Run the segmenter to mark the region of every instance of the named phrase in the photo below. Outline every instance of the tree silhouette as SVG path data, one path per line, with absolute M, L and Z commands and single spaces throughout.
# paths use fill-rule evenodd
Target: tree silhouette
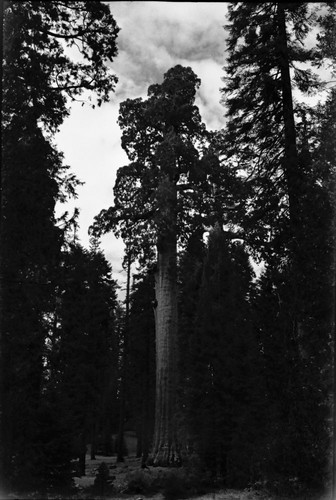
M 180 456 L 175 418 L 176 413 L 177 353 L 176 337 L 177 330 L 177 241 L 183 242 L 191 228 L 200 227 L 208 220 L 210 201 L 212 197 L 212 185 L 216 182 L 219 163 L 214 153 L 207 149 L 209 138 L 194 102 L 196 91 L 200 82 L 192 70 L 178 65 L 166 72 L 162 84 L 151 85 L 148 90 L 148 99 L 127 100 L 121 104 L 119 121 L 122 131 L 122 145 L 131 160 L 130 164 L 118 170 L 114 191 L 114 206 L 100 212 L 91 230 L 99 234 L 113 229 L 116 235 L 120 235 L 142 262 L 153 260 L 155 248 L 157 253 L 155 280 L 156 308 L 155 312 L 156 334 L 156 411 L 153 454 L 155 464 L 170 464 L 179 462 Z

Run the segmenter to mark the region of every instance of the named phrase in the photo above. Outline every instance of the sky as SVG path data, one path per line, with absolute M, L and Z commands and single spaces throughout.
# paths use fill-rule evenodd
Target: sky
M 56 139 L 57 148 L 64 153 L 65 162 L 85 185 L 78 187 L 78 198 L 65 206 L 57 207 L 56 215 L 60 215 L 65 209 L 71 211 L 77 206 L 80 210 L 78 236 L 82 245 L 88 249 L 89 245 L 88 228 L 102 209 L 106 209 L 113 205 L 113 188 L 117 170 L 128 163 L 128 159 L 121 147 L 121 133 L 117 122 L 120 103 L 128 98 L 146 97 L 149 85 L 162 82 L 164 73 L 177 64 L 191 67 L 202 82 L 196 100 L 202 117 L 209 130 L 222 129 L 225 123 L 225 108 L 220 104 L 221 96 L 220 89 L 223 85 L 222 79 L 224 75 L 226 31 L 224 27 L 227 22 L 226 16 L 228 4 L 224 2 L 205 2 L 113 1 L 108 3 L 120 30 L 117 40 L 118 54 L 110 65 L 119 80 L 109 103 L 105 103 L 99 108 L 92 109 L 79 103 L 72 104 L 70 117 L 65 120 Z M 123 242 L 111 233 L 101 237 L 101 247 L 112 266 L 113 276 L 122 287 L 118 294 L 121 298 L 124 293 L 126 274 L 122 267 L 124 248 Z M 314 43 L 316 32 L 308 42 Z
M 70 165 L 71 171 L 86 184 L 78 187 L 78 198 L 67 204 L 57 207 L 57 214 L 78 207 L 80 211 L 78 236 L 81 244 L 85 247 L 89 247 L 88 229 L 98 212 L 113 205 L 113 189 L 117 169 L 128 163 L 127 157 L 121 146 L 121 134 L 117 122 L 120 103 L 128 98 L 146 97 L 148 86 L 154 83 L 161 83 L 165 72 L 177 64 L 191 67 L 201 80 L 201 84 L 196 101 L 203 119 L 209 129 L 221 129 L 224 125 L 224 108 L 220 103 L 223 72 L 225 57 L 225 31 L 227 4 L 211 2 L 112 1 L 109 7 L 120 29 L 117 41 L 119 53 L 111 65 L 112 70 L 118 77 L 118 83 L 109 103 L 105 103 L 99 108 L 92 109 L 79 103 L 72 104 L 70 116 L 65 120 L 56 137 L 57 148 L 64 153 L 65 164 Z M 101 247 L 108 261 L 112 264 L 113 276 L 122 287 L 120 291 L 121 297 L 125 283 L 125 273 L 122 267 L 124 247 L 122 240 L 115 238 L 112 233 L 101 237 Z

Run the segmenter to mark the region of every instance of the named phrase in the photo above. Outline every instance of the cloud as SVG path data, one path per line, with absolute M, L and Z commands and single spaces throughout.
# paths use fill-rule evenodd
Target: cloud
M 227 7 L 225 3 L 159 2 L 110 2 L 111 11 L 121 29 L 118 38 L 119 55 L 113 64 L 114 69 L 119 77 L 119 83 L 117 89 L 117 94 L 121 99 L 124 95 L 134 97 L 137 89 L 144 95 L 150 84 L 162 81 L 164 73 L 173 66 L 184 62 L 192 67 L 199 61 L 211 59 L 220 67 L 224 65 L 225 37 L 225 32 L 223 28 Z
M 78 199 L 72 201 L 66 206 L 58 207 L 58 212 L 72 209 L 76 206 L 80 208 L 80 229 L 78 234 L 83 245 L 89 246 L 88 227 L 92 224 L 94 217 L 103 209 L 113 205 L 113 189 L 117 169 L 129 162 L 120 144 L 121 132 L 117 123 L 120 102 L 128 98 L 146 97 L 149 84 L 162 82 L 164 73 L 177 64 L 191 67 L 202 82 L 196 101 L 204 121 L 210 129 L 218 129 L 224 126 L 223 108 L 220 104 L 220 91 L 225 52 L 225 32 L 223 28 L 227 7 L 226 3 L 198 2 L 117 2 L 110 2 L 111 11 L 121 30 L 118 37 L 119 54 L 110 65 L 119 78 L 115 93 L 111 95 L 111 101 L 94 110 L 76 103 L 73 104 L 70 117 L 63 124 L 57 138 L 58 148 L 65 153 L 65 162 L 85 185 L 78 188 Z M 123 241 L 110 234 L 102 237 L 101 246 L 114 271 L 113 277 L 123 284 L 126 276 L 121 266 L 124 250 Z

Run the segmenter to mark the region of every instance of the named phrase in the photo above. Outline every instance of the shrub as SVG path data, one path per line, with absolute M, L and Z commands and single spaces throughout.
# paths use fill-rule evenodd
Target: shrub
M 146 494 L 153 493 L 157 491 L 157 487 L 155 483 L 158 478 L 149 471 L 141 470 L 137 470 L 130 473 L 126 476 L 127 486 L 123 492 L 131 494 Z
M 171 500 L 187 498 L 193 495 L 205 493 L 211 485 L 211 480 L 209 475 L 194 464 L 190 462 L 186 467 L 167 469 L 155 468 L 148 470 L 140 469 L 129 473 L 126 477 L 127 487 L 122 492 L 129 494 L 141 494 L 143 495 L 161 492 L 166 500 Z
M 162 492 L 166 500 L 174 500 L 186 498 L 189 496 L 190 490 L 190 483 L 187 475 L 185 471 L 181 469 L 177 470 L 171 471 L 164 475 L 162 487 Z
M 113 481 L 115 478 L 115 476 L 110 476 L 108 467 L 106 463 L 102 462 L 99 467 L 95 478 L 94 483 L 91 489 L 91 493 L 96 494 L 100 496 L 104 496 L 112 493 L 113 487 Z

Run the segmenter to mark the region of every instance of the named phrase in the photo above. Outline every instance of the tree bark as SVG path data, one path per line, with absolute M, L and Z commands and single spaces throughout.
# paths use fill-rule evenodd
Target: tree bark
M 332 350 L 332 361 L 333 383 L 332 415 L 332 474 L 331 472 L 332 480 L 332 498 L 336 498 L 336 243 L 334 239 L 333 244 L 333 284 L 332 288 L 333 292 L 332 303 L 332 317 L 331 324 L 333 325 L 332 330 L 331 336 L 333 345 Z M 333 224 L 333 233 L 335 236 L 336 222 L 336 214 L 334 211 Z
M 180 464 L 180 456 L 177 435 L 176 414 L 177 408 L 176 399 L 177 377 L 177 267 L 176 230 L 176 186 L 171 182 L 165 182 L 165 189 L 167 193 L 166 204 L 163 210 L 165 212 L 163 220 L 165 227 L 159 236 L 157 245 L 158 255 L 157 270 L 155 274 L 155 295 L 156 299 L 155 318 L 156 346 L 156 391 L 154 437 L 153 452 L 153 464 L 163 466 Z
M 98 427 L 98 417 L 95 413 L 94 419 L 91 425 L 92 425 L 91 430 L 91 447 L 90 456 L 91 460 L 95 460 L 96 458 L 97 447 Z
M 79 472 L 80 476 L 85 476 L 86 472 L 86 443 L 85 436 L 84 432 L 82 432 L 79 437 L 79 453 L 78 458 Z
M 284 124 L 284 140 L 285 148 L 284 171 L 287 183 L 290 219 L 292 238 L 296 236 L 297 231 L 299 227 L 300 211 L 300 199 L 298 191 L 300 184 L 300 175 L 296 139 L 296 133 L 293 104 L 291 80 L 290 74 L 285 12 L 284 5 L 278 2 L 277 11 L 278 33 L 278 49 L 279 65 L 281 74 L 282 94 L 282 108 Z

